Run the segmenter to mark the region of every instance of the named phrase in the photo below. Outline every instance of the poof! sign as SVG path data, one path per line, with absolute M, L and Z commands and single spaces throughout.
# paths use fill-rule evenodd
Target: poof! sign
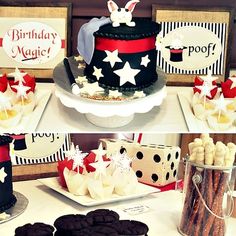
M 205 68 L 211 65 L 219 59 L 222 52 L 222 47 L 221 42 L 217 35 L 205 28 L 197 26 L 185 26 L 176 29 L 170 32 L 163 38 L 161 51 L 164 58 L 169 64 L 179 69 L 188 70 L 196 70 Z
M 61 48 L 61 39 L 58 33 L 54 29 L 47 25 L 39 22 L 25 22 L 23 23 L 17 24 L 11 27 L 5 34 L 3 38 L 3 48 L 9 57 L 20 63 L 29 65 L 33 65 L 45 63 L 53 59 L 57 55 Z
M 27 149 L 22 150 L 18 151 L 15 151 L 15 155 L 16 155 L 23 158 L 36 159 L 43 158 L 51 155 L 55 153 L 61 148 L 65 141 L 65 134 L 51 133 L 33 133 L 29 134 L 25 134 L 25 140 L 27 148 Z

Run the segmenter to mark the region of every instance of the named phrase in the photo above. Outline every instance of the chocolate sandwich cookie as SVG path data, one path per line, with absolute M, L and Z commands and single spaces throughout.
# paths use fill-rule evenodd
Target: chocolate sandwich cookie
M 92 218 L 88 218 L 84 215 L 76 214 L 70 214 L 68 215 L 64 215 L 60 217 L 55 220 L 54 225 L 55 226 L 57 230 L 56 235 L 59 236 L 63 235 L 64 236 L 70 236 L 73 231 L 78 231 L 90 226 L 93 224 L 93 220 Z
M 119 236 L 118 231 L 117 233 L 116 229 L 106 225 L 93 225 L 95 226 L 91 226 L 80 231 L 75 232 L 75 231 L 73 232 L 71 236 L 103 236 Z
M 99 209 L 92 211 L 87 214 L 87 217 L 93 219 L 94 225 L 105 224 L 109 224 L 119 220 L 119 214 L 114 211 L 106 209 Z
M 119 234 L 119 235 L 126 236 L 143 236 L 147 235 L 149 229 L 147 225 L 142 222 L 131 220 L 121 220 L 117 222 L 114 222 L 114 224 L 112 224 L 112 228 L 113 226 Z
M 53 226 L 47 224 L 41 223 L 37 223 L 31 224 L 29 223 L 17 228 L 16 228 L 15 232 L 15 236 L 33 236 L 31 235 L 38 236 L 53 236 L 54 228 Z

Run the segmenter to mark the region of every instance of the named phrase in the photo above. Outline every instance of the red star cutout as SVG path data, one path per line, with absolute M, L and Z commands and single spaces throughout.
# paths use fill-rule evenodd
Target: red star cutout
M 58 165 L 57 167 L 59 175 L 60 185 L 61 183 L 62 187 L 67 187 L 63 173 L 65 168 L 69 168 L 67 169 L 71 170 L 73 169 L 73 165 L 74 161 L 71 159 L 66 158 L 62 161 L 58 161 Z M 83 168 L 81 167 L 80 166 L 78 171 L 78 168 L 75 168 L 74 170 L 75 172 L 79 172 L 81 175 L 83 171 Z
M 199 86 L 203 85 L 204 81 L 199 78 L 201 77 L 197 76 L 196 76 L 194 81 L 194 85 L 193 89 L 194 93 L 199 93 L 202 91 L 194 86 Z M 213 99 L 215 96 L 218 90 L 218 87 L 214 87 L 216 88 L 212 89 L 210 93 L 211 93 L 211 97 L 207 96 L 208 99 Z M 216 81 L 214 81 L 213 80 L 212 85 L 217 85 Z
M 0 92 L 4 93 L 7 89 L 7 85 L 8 83 L 6 74 L 4 74 L 0 76 Z
M 236 87 L 235 87 L 231 89 L 231 86 L 233 82 L 229 79 L 228 78 L 225 82 L 221 82 L 222 92 L 225 98 L 235 98 L 236 96 Z
M 35 81 L 35 77 L 32 77 L 28 74 L 27 74 L 23 77 L 25 81 L 24 83 L 23 81 L 23 85 L 26 86 L 30 87 L 30 89 L 26 92 L 29 93 L 30 91 L 33 92 L 35 91 L 36 82 Z M 9 80 L 9 84 L 12 90 L 12 91 L 17 92 L 17 90 L 11 86 L 15 85 L 18 85 L 19 83 L 19 81 L 16 82 L 12 80 Z M 23 72 L 25 71 L 20 71 Z
M 84 164 L 86 168 L 87 172 L 94 172 L 96 169 L 88 164 L 93 163 L 94 163 L 96 159 L 96 154 L 92 152 L 89 154 L 89 155 L 84 158 Z M 109 161 L 111 160 L 104 155 L 103 158 L 104 161 Z

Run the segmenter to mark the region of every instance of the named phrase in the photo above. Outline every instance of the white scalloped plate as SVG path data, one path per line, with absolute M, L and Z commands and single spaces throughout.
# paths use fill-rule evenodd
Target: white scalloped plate
M 143 98 L 126 101 L 113 102 L 109 101 L 110 102 L 98 101 L 74 96 L 76 95 L 71 94 L 64 90 L 64 91 L 57 85 L 55 93 L 62 103 L 64 105 L 67 107 L 76 109 L 79 113 L 90 113 L 100 117 L 123 116 L 121 117 L 129 116 L 135 113 L 145 113 L 151 110 L 155 106 L 160 106 L 167 94 L 166 91 L 166 85 L 159 91 L 155 93 Z
M 88 207 L 101 205 L 116 202 L 134 199 L 143 197 L 153 193 L 161 192 L 158 188 L 156 188 L 146 185 L 139 183 L 138 184 L 138 188 L 135 194 L 124 196 L 120 196 L 116 194 L 113 194 L 111 198 L 101 200 L 97 200 L 93 199 L 88 195 L 82 196 L 76 196 L 71 193 L 65 188 L 64 188 L 59 184 L 58 179 L 57 177 L 54 177 L 50 178 L 38 179 L 38 181 L 57 192 L 74 201 L 80 204 L 81 205 Z

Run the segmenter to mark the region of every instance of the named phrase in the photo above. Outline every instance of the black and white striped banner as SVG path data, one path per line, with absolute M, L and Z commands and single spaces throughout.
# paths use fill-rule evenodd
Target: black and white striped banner
M 184 36 L 188 34 L 185 38 L 185 59 L 189 56 L 188 61 L 184 60 L 182 64 L 177 62 L 177 63 L 170 62 L 168 58 L 163 54 L 167 53 L 167 49 L 163 45 L 160 47 L 157 46 L 158 55 L 157 58 L 157 64 L 165 73 L 182 74 L 207 74 L 209 69 L 213 72 L 211 73 L 217 75 L 222 75 L 224 72 L 224 52 L 226 40 L 226 35 L 227 23 L 210 23 L 188 22 L 161 22 L 162 31 L 158 37 L 162 37 L 160 44 L 162 44 L 168 36 L 176 31 L 180 32 L 182 27 Z M 218 41 L 217 47 L 218 45 L 218 52 L 217 57 L 213 52 L 212 45 L 214 46 L 215 43 L 214 40 Z M 198 35 L 192 33 L 190 27 L 201 30 L 202 29 L 202 34 Z M 192 56 L 192 65 L 186 68 L 188 69 L 184 69 L 184 63 L 186 65 L 191 63 L 191 59 L 190 56 Z M 206 53 L 205 57 L 201 57 L 197 58 L 201 52 Z M 212 35 L 212 38 L 207 39 L 204 32 L 208 32 L 207 36 Z M 194 51 L 194 44 L 196 52 L 190 55 L 190 48 Z M 198 59 L 198 65 L 194 68 L 194 60 L 197 61 Z M 206 52 L 206 50 L 211 50 L 211 52 Z M 199 65 L 202 61 L 202 67 Z M 201 51 L 197 56 L 197 52 Z M 206 46 L 203 46 L 205 42 Z M 199 46 L 197 46 L 199 42 Z
M 69 150 L 70 148 L 70 141 L 69 134 L 27 134 L 26 136 L 27 142 L 26 140 L 27 150 L 17 151 L 12 150 L 11 157 L 13 166 L 14 165 L 19 165 L 36 164 L 45 163 L 56 162 L 65 158 L 65 156 L 64 152 Z

